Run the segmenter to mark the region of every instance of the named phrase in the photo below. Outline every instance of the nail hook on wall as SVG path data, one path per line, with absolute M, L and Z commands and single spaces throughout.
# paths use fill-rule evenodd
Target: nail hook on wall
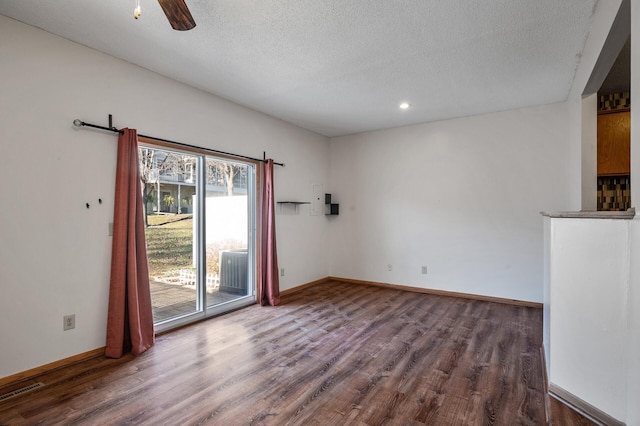
M 101 205 L 103 202 L 102 198 L 98 198 L 98 203 Z M 89 209 L 91 207 L 90 203 L 86 202 L 88 203 L 85 204 L 87 209 Z

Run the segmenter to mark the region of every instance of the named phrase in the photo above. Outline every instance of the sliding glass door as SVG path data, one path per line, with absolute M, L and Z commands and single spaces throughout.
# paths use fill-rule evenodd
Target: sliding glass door
M 255 168 L 253 164 L 194 153 L 141 144 L 139 149 L 148 254 L 152 304 L 156 331 L 160 331 L 255 302 L 254 230 L 255 226 Z
M 197 312 L 198 304 L 198 295 L 196 283 L 197 269 L 195 253 L 197 238 L 197 216 L 194 215 L 193 204 L 199 193 L 197 174 L 198 156 L 146 146 L 139 146 L 139 153 L 146 231 L 147 251 L 149 262 L 150 285 L 154 320 L 157 323 Z

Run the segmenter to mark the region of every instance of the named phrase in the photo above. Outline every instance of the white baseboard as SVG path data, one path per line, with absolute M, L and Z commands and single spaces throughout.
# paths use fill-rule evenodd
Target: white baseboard
M 625 426 L 625 423 L 618 420 L 576 396 L 557 385 L 551 382 L 549 385 L 549 395 L 563 403 L 599 425 L 608 426 Z

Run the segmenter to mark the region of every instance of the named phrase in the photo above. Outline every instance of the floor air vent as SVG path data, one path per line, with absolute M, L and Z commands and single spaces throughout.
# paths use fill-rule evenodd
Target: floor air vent
M 1 395 L 0 396 L 0 401 L 3 401 L 22 394 L 44 386 L 44 384 L 40 382 L 33 384 L 17 390 Z

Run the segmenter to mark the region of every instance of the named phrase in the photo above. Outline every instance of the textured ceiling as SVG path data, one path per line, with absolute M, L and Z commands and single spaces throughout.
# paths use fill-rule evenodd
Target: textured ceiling
M 133 20 L 134 0 L 86 1 L 0 0 L 0 13 L 254 109 L 327 136 L 334 136 L 562 101 L 567 99 L 598 0 L 186 0 L 198 26 L 189 32 L 173 31 L 155 0 L 142 0 L 142 18 Z M 412 105 L 410 109 L 401 112 L 397 105 L 404 100 Z

